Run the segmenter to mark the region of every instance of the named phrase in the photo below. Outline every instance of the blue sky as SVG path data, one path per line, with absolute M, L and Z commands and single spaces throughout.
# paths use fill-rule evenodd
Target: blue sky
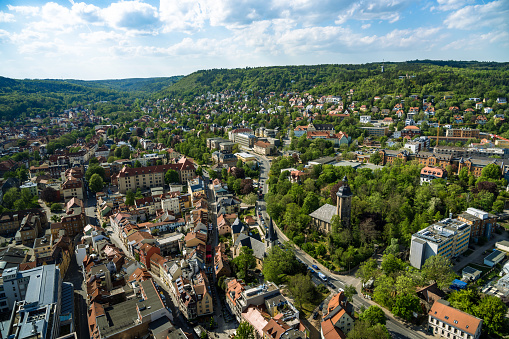
M 423 59 L 498 61 L 509 61 L 509 0 L 437 0 L 433 1 L 387 0 L 356 1 L 346 0 L 157 0 L 118 1 L 92 0 L 85 1 L 0 0 L 0 75 L 13 78 L 51 78 L 100 79 L 184 75 L 200 69 L 333 63 L 358 63 Z

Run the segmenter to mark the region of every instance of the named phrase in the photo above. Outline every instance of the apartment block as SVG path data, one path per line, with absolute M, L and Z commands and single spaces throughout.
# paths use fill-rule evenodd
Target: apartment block
M 128 190 L 135 191 L 139 188 L 142 189 L 147 189 L 157 187 L 165 186 L 165 175 L 168 170 L 172 169 L 178 172 L 181 183 L 185 184 L 196 175 L 194 163 L 185 158 L 181 158 L 177 164 L 172 164 L 134 168 L 123 167 L 117 177 L 118 188 L 120 193 L 125 194 Z

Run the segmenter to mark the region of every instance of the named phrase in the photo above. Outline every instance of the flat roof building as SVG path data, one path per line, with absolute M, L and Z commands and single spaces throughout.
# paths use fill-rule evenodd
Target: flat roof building
M 410 264 L 414 267 L 420 269 L 428 258 L 435 255 L 441 255 L 449 259 L 456 257 L 467 250 L 469 242 L 471 228 L 469 224 L 457 219 L 446 218 L 437 223 L 429 226 L 412 235 L 410 251 Z

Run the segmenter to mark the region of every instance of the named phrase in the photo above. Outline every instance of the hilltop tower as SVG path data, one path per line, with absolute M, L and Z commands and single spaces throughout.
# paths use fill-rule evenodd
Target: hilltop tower
M 337 193 L 337 198 L 336 215 L 341 219 L 342 223 L 345 227 L 350 227 L 351 211 L 351 200 L 353 195 L 348 183 L 348 180 L 345 174 L 345 176 L 343 179 L 344 186 L 340 187 Z

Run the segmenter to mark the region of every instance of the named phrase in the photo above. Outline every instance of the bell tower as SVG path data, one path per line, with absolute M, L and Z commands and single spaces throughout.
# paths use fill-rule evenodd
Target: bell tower
M 337 216 L 341 219 L 342 223 L 345 227 L 350 227 L 351 211 L 351 200 L 353 195 L 348 183 L 348 180 L 345 174 L 345 176 L 343 179 L 344 186 L 340 187 L 337 193 L 337 202 L 336 211 Z

